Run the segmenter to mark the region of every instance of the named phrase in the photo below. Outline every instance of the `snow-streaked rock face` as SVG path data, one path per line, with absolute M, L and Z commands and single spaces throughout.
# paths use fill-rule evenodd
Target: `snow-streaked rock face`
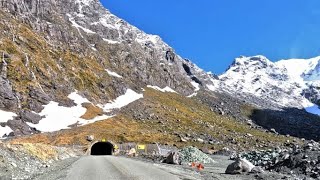
M 103 109 L 117 108 L 126 102 L 108 102 L 111 100 L 128 93 L 128 99 L 131 94 L 134 98 L 141 97 L 140 92 L 130 94 L 127 89 L 139 89 L 144 88 L 149 84 L 158 87 L 169 87 L 163 91 L 176 92 L 183 96 L 196 95 L 212 77 L 190 61 L 184 59 L 175 53 L 174 49 L 167 44 L 158 35 L 148 34 L 113 14 L 102 6 L 99 0 L 21 0 L 0 1 L 0 10 L 4 15 L 0 22 L 0 26 L 13 27 L 9 30 L 0 32 L 0 41 L 13 43 L 19 54 L 24 54 L 16 60 L 16 64 L 22 63 L 20 77 L 27 77 L 29 83 L 23 83 L 22 87 L 14 82 L 23 82 L 15 77 L 10 79 L 6 74 L 6 70 L 15 71 L 12 66 L 7 66 L 4 59 L 3 64 L 0 77 L 0 109 L 17 113 L 18 117 L 11 121 L 2 123 L 3 126 L 8 125 L 13 131 L 13 135 L 22 135 L 38 132 L 32 126 L 41 131 L 53 131 L 46 128 L 46 121 L 51 125 L 53 119 L 70 119 L 65 122 L 57 123 L 57 127 L 51 128 L 55 130 L 65 128 L 72 123 L 81 122 L 78 115 L 84 111 L 79 102 L 74 108 L 71 100 L 66 97 L 76 89 L 81 89 L 81 93 L 95 105 L 100 104 L 104 105 L 110 103 Z M 36 44 L 36 48 L 41 49 L 41 53 L 36 50 L 29 50 L 25 43 L 33 44 L 35 41 L 28 42 L 29 39 L 37 39 L 42 45 Z M 24 111 L 37 116 L 37 121 L 19 115 Z M 55 117 L 51 111 L 56 112 L 60 111 L 65 113 L 65 118 L 61 118 L 57 112 Z M 38 70 L 41 63 L 46 64 L 44 72 Z M 6 52 L 6 58 L 17 57 L 12 53 Z M 49 114 L 42 120 L 39 115 Z M 74 111 L 75 116 L 68 114 Z M 47 51 L 49 56 L 43 56 Z M 27 28 L 30 32 L 25 34 Z M 79 87 L 81 86 L 93 86 L 91 87 Z M 38 125 L 38 119 L 41 119 Z
M 242 57 L 236 58 L 234 62 L 225 73 L 219 76 L 219 81 L 214 82 L 215 86 L 207 85 L 209 89 L 227 92 L 234 95 L 244 97 L 254 96 L 255 97 L 271 103 L 279 107 L 291 107 L 302 108 L 314 106 L 313 103 L 317 102 L 317 98 L 315 97 L 318 93 L 316 88 L 319 80 L 320 80 L 320 58 L 318 57 L 310 59 L 297 59 L 281 60 L 277 62 L 272 62 L 263 56 L 254 56 L 252 57 Z M 309 89 L 313 89 L 311 93 Z

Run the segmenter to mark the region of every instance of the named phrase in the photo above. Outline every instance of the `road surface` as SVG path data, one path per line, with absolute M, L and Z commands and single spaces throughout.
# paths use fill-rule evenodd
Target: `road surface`
M 175 180 L 179 179 L 178 177 L 165 171 L 160 169 L 152 164 L 134 160 L 123 157 L 109 156 L 84 156 L 74 163 L 69 171 L 67 175 L 66 180 Z
M 85 156 L 78 158 L 71 158 L 60 161 L 54 164 L 47 169 L 47 172 L 39 174 L 30 179 L 39 180 L 113 180 L 142 180 L 173 180 L 177 179 L 198 180 L 248 180 L 257 179 L 257 174 L 249 174 L 229 175 L 224 173 L 225 170 L 230 163 L 232 163 L 227 156 L 220 156 L 216 155 L 212 156 L 216 163 L 205 165 L 205 169 L 199 173 L 196 169 L 189 166 L 180 166 L 161 163 L 144 162 L 139 160 L 129 159 L 124 157 L 104 156 Z M 282 179 L 285 177 L 289 177 L 286 179 L 296 179 L 290 176 L 271 172 L 266 172 L 258 175 L 261 179 Z

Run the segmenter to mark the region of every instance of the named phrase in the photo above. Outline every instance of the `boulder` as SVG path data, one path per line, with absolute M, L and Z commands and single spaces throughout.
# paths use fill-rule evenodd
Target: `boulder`
M 33 129 L 32 129 L 26 124 L 27 123 L 19 119 L 17 120 L 11 120 L 7 121 L 7 125 L 14 131 L 14 135 L 16 136 L 21 135 L 28 135 L 32 133 L 33 133 Z
M 52 99 L 49 96 L 40 90 L 35 89 L 33 88 L 29 88 L 29 96 L 33 99 L 34 99 L 43 104 L 49 104 L 49 101 Z
M 200 143 L 204 143 L 204 140 L 200 138 L 197 138 L 196 141 Z
M 188 140 L 186 138 L 180 137 L 180 142 L 187 142 Z
M 23 110 L 19 113 L 21 120 L 22 120 L 26 122 L 30 122 L 34 124 L 38 124 L 39 122 L 42 118 L 41 116 L 29 110 Z
M 179 153 L 176 151 L 172 151 L 174 152 L 170 152 L 170 153 L 167 157 L 165 161 L 165 163 L 172 164 L 180 165 L 181 164 L 180 157 Z
M 218 110 L 220 115 L 225 115 L 225 113 L 220 107 Z
M 92 142 L 94 139 L 94 135 L 88 135 L 86 138 L 87 141 Z
M 137 155 L 136 150 L 135 148 L 131 148 L 128 153 L 128 157 L 129 156 L 135 157 Z
M 270 132 L 277 134 L 279 133 L 273 128 L 272 129 L 271 127 Z
M 251 172 L 251 170 L 255 167 L 252 163 L 245 159 L 237 159 L 236 161 L 230 164 L 227 168 L 225 172 L 227 174 L 240 174 L 244 172 Z

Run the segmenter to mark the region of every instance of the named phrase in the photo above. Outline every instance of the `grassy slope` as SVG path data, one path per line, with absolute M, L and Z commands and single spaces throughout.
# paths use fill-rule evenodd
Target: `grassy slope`
M 92 134 L 98 139 L 106 138 L 115 142 L 132 142 L 149 143 L 158 142 L 164 144 L 168 144 L 180 146 L 195 145 L 199 147 L 204 147 L 219 149 L 225 146 L 232 147 L 236 149 L 249 149 L 254 147 L 258 144 L 265 143 L 269 147 L 273 147 L 281 144 L 290 138 L 276 135 L 251 128 L 247 125 L 234 120 L 230 117 L 222 116 L 210 111 L 210 108 L 201 104 L 196 100 L 191 98 L 187 98 L 174 93 L 164 93 L 150 89 L 146 89 L 144 93 L 144 98 L 131 104 L 122 110 L 119 115 L 107 120 L 98 122 L 88 125 L 67 130 L 63 130 L 55 133 L 44 133 L 16 139 L 12 140 L 15 142 L 21 142 L 44 143 L 57 145 L 86 144 L 85 136 Z M 207 145 L 197 142 L 192 141 L 188 142 L 181 142 L 177 134 L 187 134 L 185 133 L 198 134 L 202 133 L 210 135 L 214 138 L 222 142 L 222 144 Z M 146 112 L 152 112 L 153 116 L 147 120 L 134 120 L 133 113 L 137 111 Z M 235 139 L 239 144 L 233 144 L 229 142 L 230 137 Z M 253 134 L 253 137 L 246 137 L 247 133 Z M 247 114 L 248 108 L 246 110 Z

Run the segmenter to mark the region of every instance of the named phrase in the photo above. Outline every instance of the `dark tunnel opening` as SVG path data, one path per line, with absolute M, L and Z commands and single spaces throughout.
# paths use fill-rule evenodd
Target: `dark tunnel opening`
M 98 142 L 94 144 L 91 148 L 91 155 L 112 155 L 114 150 L 114 145 L 112 143 L 108 142 Z

